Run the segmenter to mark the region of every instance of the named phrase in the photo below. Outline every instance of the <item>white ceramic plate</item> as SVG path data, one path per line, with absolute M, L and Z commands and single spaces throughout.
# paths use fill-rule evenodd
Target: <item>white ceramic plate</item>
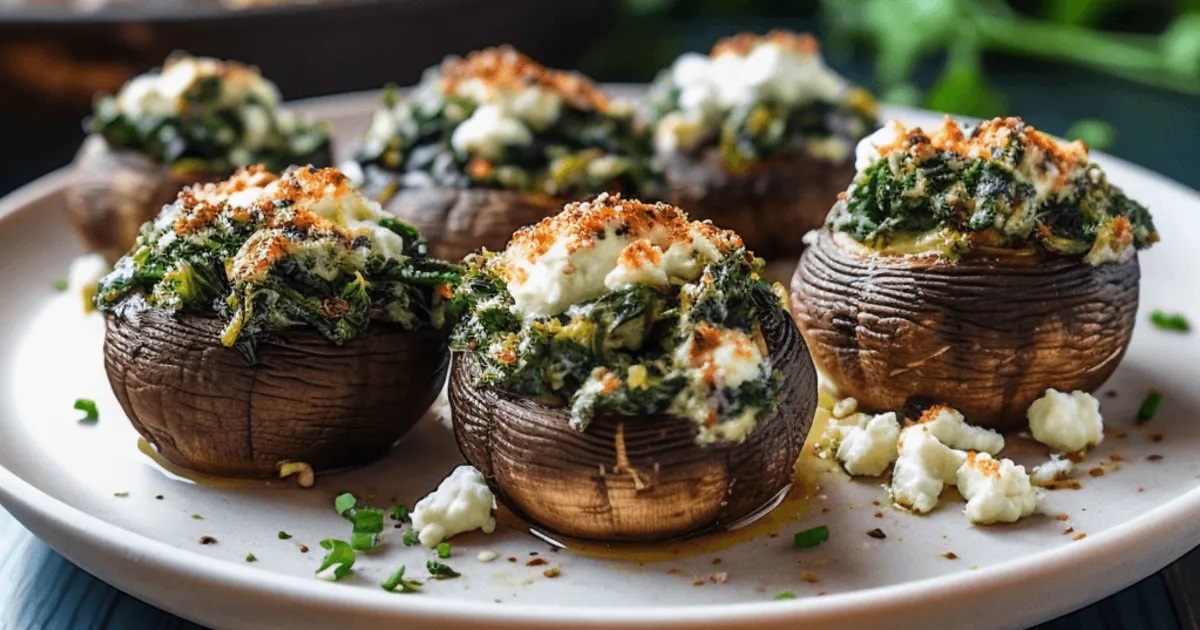
M 627 550 L 602 557 L 559 551 L 510 523 L 489 536 L 476 533 L 456 538 L 449 564 L 464 574 L 462 579 L 428 583 L 421 595 L 388 594 L 377 585 L 401 563 L 422 578 L 429 551 L 403 546 L 395 529 L 382 549 L 361 557 L 352 576 L 336 584 L 315 579 L 321 538 L 347 538 L 349 525 L 332 511 L 332 496 L 346 490 L 384 506 L 397 499 L 410 505 L 460 462 L 443 414 L 436 409 L 383 460 L 360 470 L 321 477 L 314 489 L 302 490 L 289 483 L 223 486 L 193 483 L 165 472 L 137 449 L 137 437 L 109 391 L 101 363 L 102 319 L 82 315 L 76 298 L 51 289 L 77 251 L 62 208 L 63 173 L 48 175 L 0 202 L 0 501 L 26 526 L 75 563 L 120 588 L 186 618 L 217 627 L 428 626 L 544 627 L 634 625 L 642 627 L 797 627 L 801 624 L 908 627 L 1022 626 L 1062 614 L 1128 586 L 1200 544 L 1200 440 L 1199 335 L 1166 334 L 1145 323 L 1154 307 L 1200 315 L 1200 270 L 1188 238 L 1200 234 L 1200 195 L 1127 163 L 1100 155 L 1113 180 L 1152 208 L 1165 241 L 1143 255 L 1142 312 L 1130 352 L 1102 398 L 1107 424 L 1126 433 L 1108 438 L 1083 467 L 1104 469 L 1102 478 L 1083 475 L 1082 490 L 1049 492 L 1044 509 L 1067 520 L 1038 515 L 1013 526 L 971 527 L 952 500 L 925 518 L 890 509 L 878 481 L 852 481 L 807 460 L 801 493 L 815 494 L 811 501 L 791 500 L 783 511 L 740 532 L 666 547 L 642 558 Z M 305 108 L 333 120 L 343 141 L 363 127 L 375 97 L 358 95 L 311 102 Z M 1144 428 L 1132 423 L 1136 407 L 1151 386 L 1167 394 L 1160 415 Z M 795 550 L 790 535 L 822 523 L 831 529 L 831 540 L 816 549 Z M 79 424 L 71 403 L 82 396 L 99 402 L 101 420 L 93 426 Z M 1017 440 L 1010 455 L 1030 464 L 1045 456 Z M 483 564 L 474 557 L 482 549 L 496 550 L 501 559 Z M 928 113 L 891 112 L 911 120 L 929 120 Z M 772 596 L 787 589 L 798 599 L 776 602 Z M 549 563 L 527 567 L 533 551 Z M 561 568 L 557 579 L 542 575 L 549 566 Z M 200 536 L 213 536 L 217 544 L 200 545 Z M 879 527 L 887 539 L 866 535 Z M 280 541 L 279 529 L 295 537 Z

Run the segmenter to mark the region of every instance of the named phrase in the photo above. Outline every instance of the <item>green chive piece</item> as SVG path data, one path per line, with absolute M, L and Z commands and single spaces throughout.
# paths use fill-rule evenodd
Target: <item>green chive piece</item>
M 419 540 L 418 535 L 416 531 L 411 530 L 406 532 L 402 538 L 402 542 L 406 547 L 410 547 L 416 545 Z
M 85 416 L 78 421 L 84 423 L 94 423 L 98 421 L 99 415 L 96 403 L 92 399 L 80 398 L 75 400 L 73 408 L 84 412 Z
M 358 508 L 351 511 L 349 517 L 352 521 L 353 527 L 352 537 L 350 543 L 355 550 L 369 550 L 378 544 L 379 536 L 384 528 L 384 514 L 383 510 L 371 508 Z
M 332 577 L 334 581 L 340 580 L 350 573 L 355 562 L 355 552 L 347 542 L 334 539 L 325 539 L 320 542 L 320 546 L 330 552 L 324 556 L 321 566 L 315 572 L 319 574 L 332 567 L 333 568 Z
M 1156 310 L 1151 313 L 1150 319 L 1152 324 L 1156 327 L 1162 330 L 1181 332 L 1190 332 L 1190 323 L 1184 315 L 1177 313 L 1167 313 L 1161 310 Z
M 279 540 L 287 540 L 292 538 L 292 535 L 282 530 L 280 530 L 277 535 Z
M 408 520 L 409 514 L 409 510 L 407 506 L 403 505 L 396 505 L 391 508 L 390 513 L 392 520 L 402 522 Z
M 1147 422 L 1155 416 L 1161 405 L 1163 398 L 1163 394 L 1156 390 L 1151 390 L 1142 403 L 1137 412 L 1136 419 L 1139 424 Z
M 203 516 L 197 513 L 194 513 L 190 515 L 191 518 L 195 520 L 203 520 L 204 518 Z
M 796 599 L 797 597 L 795 593 L 791 591 L 786 590 L 778 593 L 772 598 L 775 600 L 787 600 Z
M 252 553 L 248 553 L 245 559 L 246 562 L 257 562 L 257 557 Z
M 794 546 L 801 549 L 814 547 L 828 540 L 829 536 L 829 530 L 827 526 L 823 525 L 799 532 L 794 535 Z
M 451 545 L 447 542 L 443 541 L 436 546 L 436 551 L 439 558 L 444 559 L 449 558 L 451 554 Z
M 406 579 L 404 577 L 406 566 L 400 566 L 398 570 L 389 577 L 381 586 L 386 591 L 391 592 L 412 593 L 421 592 L 422 581 Z
M 58 279 L 54 281 L 53 286 L 54 289 L 60 292 L 65 292 L 69 287 L 69 282 L 65 279 Z
M 346 517 L 348 512 L 354 508 L 357 504 L 357 500 L 353 494 L 347 493 L 336 496 L 334 503 L 335 509 L 339 515 Z
M 462 575 L 455 571 L 450 567 L 444 564 L 432 560 L 427 562 L 426 566 L 432 579 L 442 580 L 456 578 Z

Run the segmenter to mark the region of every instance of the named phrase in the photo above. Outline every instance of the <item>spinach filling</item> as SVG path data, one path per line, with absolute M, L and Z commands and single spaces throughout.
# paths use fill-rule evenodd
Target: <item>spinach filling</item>
M 952 151 L 937 151 L 919 160 L 908 152 L 884 156 L 857 176 L 845 197 L 836 204 L 830 216 L 831 227 L 869 245 L 884 245 L 893 239 L 945 229 L 969 236 L 958 245 L 962 250 L 973 244 L 1017 248 L 1035 243 L 1048 250 L 1066 254 L 1086 253 L 1122 219 L 1128 221 L 1134 248 L 1145 248 L 1158 239 L 1149 211 L 1110 183 L 1098 165 L 1088 164 L 1063 187 L 1066 193 L 1039 195 L 1033 183 L 1018 175 L 1026 147 L 1015 137 L 1004 149 L 994 152 L 992 159 L 968 158 Z
M 542 128 L 531 128 L 531 142 L 503 145 L 501 156 L 487 159 L 456 151 L 451 142 L 455 130 L 474 114 L 481 103 L 470 98 L 442 93 L 440 74 L 431 71 L 406 100 L 393 85 L 384 90 L 379 116 L 391 118 L 387 131 L 371 130 L 359 147 L 354 158 L 364 171 L 366 189 L 379 191 L 384 199 L 397 188 L 443 187 L 518 190 L 572 198 L 603 191 L 637 193 L 648 191 L 659 179 L 647 161 L 649 141 L 635 129 L 631 115 L 609 110 L 581 109 L 564 102 L 558 117 Z
M 100 281 L 96 304 L 103 312 L 119 313 L 138 295 L 150 306 L 217 316 L 225 325 L 219 341 L 253 356 L 254 345 L 266 334 L 294 327 L 309 327 L 339 345 L 366 333 L 371 321 L 391 322 L 412 330 L 440 326 L 442 297 L 458 279 L 458 268 L 427 256 L 426 247 L 415 228 L 392 218 L 376 218 L 375 223 L 404 239 L 402 256 L 390 257 L 377 252 L 369 236 L 348 237 L 345 231 L 281 200 L 247 209 L 221 203 L 217 214 L 200 229 L 190 233 L 179 228 L 188 218 L 182 215 L 185 196 L 164 210 L 155 221 L 144 224 L 131 252 L 118 261 L 113 272 Z M 256 242 L 282 247 L 286 254 L 267 258 L 268 248 L 256 248 Z M 239 274 L 238 268 L 259 263 L 263 268 L 252 274 Z
M 764 348 L 763 323 L 783 316 L 779 297 L 762 277 L 763 262 L 740 248 L 708 266 L 697 281 L 661 290 L 638 285 L 570 306 L 562 314 L 527 319 L 516 312 L 500 271 L 499 255 L 487 253 L 468 258 L 463 279 L 448 307 L 455 324 L 451 336 L 451 349 L 474 354 L 482 369 L 477 385 L 555 405 L 570 405 L 571 426 L 583 431 L 597 412 L 629 416 L 669 413 L 688 417 L 701 427 L 699 441 L 741 441 L 749 429 L 776 411 L 780 401 L 781 374 L 773 368 L 765 350 L 756 374 L 732 387 L 715 386 L 687 364 L 687 346 L 704 334 L 733 336 Z M 743 429 L 721 434 L 722 424 L 744 423 Z
M 182 173 L 230 173 L 241 165 L 264 164 L 269 170 L 278 171 L 290 165 L 315 163 L 322 165 L 330 162 L 330 135 L 326 125 L 306 122 L 292 113 L 279 111 L 276 104 L 253 90 L 231 95 L 221 75 L 199 75 L 179 97 L 179 101 L 169 111 L 146 111 L 134 116 L 122 111 L 116 96 L 104 95 L 95 104 L 92 117 L 86 124 L 87 131 L 101 135 L 113 148 L 133 151 Z M 168 64 L 190 62 L 192 58 L 168 59 Z M 236 65 L 236 72 L 250 73 L 251 69 Z M 235 64 L 220 62 L 227 69 Z M 254 72 L 254 79 L 265 81 Z

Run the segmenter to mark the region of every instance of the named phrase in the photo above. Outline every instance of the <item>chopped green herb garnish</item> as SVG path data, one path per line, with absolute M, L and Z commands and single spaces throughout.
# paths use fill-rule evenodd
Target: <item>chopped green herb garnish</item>
M 430 574 L 431 578 L 439 580 L 458 578 L 461 574 L 455 571 L 447 565 L 432 560 L 427 562 L 426 567 Z
M 406 570 L 406 566 L 402 566 L 384 582 L 380 585 L 383 589 L 389 592 L 393 592 L 412 593 L 420 592 L 422 584 L 419 580 L 404 579 L 404 575 Z
M 787 600 L 796 599 L 797 597 L 794 592 L 785 590 L 778 593 L 772 598 L 775 600 Z
M 407 506 L 401 504 L 392 507 L 390 511 L 390 515 L 393 520 L 401 522 L 408 520 L 409 516 L 409 510 Z
M 62 292 L 66 291 L 69 287 L 69 282 L 65 279 L 58 279 L 54 281 L 53 286 L 55 290 Z
M 114 497 L 123 498 L 124 498 L 128 497 L 130 493 L 127 491 L 117 491 L 119 492 L 114 492 Z
M 280 530 L 277 535 L 279 540 L 287 540 L 292 538 L 292 535 L 282 530 Z
M 814 547 L 828 540 L 829 536 L 829 528 L 823 525 L 799 532 L 794 535 L 794 546 L 800 549 Z
M 445 559 L 450 557 L 451 553 L 451 545 L 447 542 L 440 542 L 436 547 L 436 551 L 439 558 Z
M 1166 313 L 1160 310 L 1156 310 L 1151 313 L 1150 319 L 1153 325 L 1162 330 L 1181 332 L 1190 332 L 1190 324 L 1184 315 L 1176 313 Z
M 416 531 L 411 530 L 406 532 L 402 538 L 402 541 L 405 546 L 408 547 L 414 546 L 419 540 L 418 535 Z
M 350 512 L 350 517 L 353 523 L 353 531 L 350 545 L 357 550 L 367 550 L 377 545 L 379 536 L 384 527 L 384 514 L 383 510 L 371 508 L 356 508 Z
M 1151 390 L 1142 403 L 1137 412 L 1136 419 L 1139 424 L 1144 423 L 1152 419 L 1158 411 L 1161 405 L 1163 398 L 1163 394 L 1156 390 Z
M 357 499 L 351 493 L 344 493 L 336 497 L 334 503 L 335 509 L 340 516 L 347 517 L 347 513 L 357 505 Z
M 203 520 L 204 518 L 203 516 L 197 513 L 191 513 L 190 517 L 195 520 Z
M 257 562 L 257 557 L 252 553 L 248 553 L 245 559 L 246 562 Z
M 315 573 L 320 574 L 328 569 L 333 568 L 332 576 L 334 581 L 340 580 L 350 573 L 355 562 L 355 552 L 347 542 L 335 539 L 325 539 L 320 542 L 320 546 L 330 552 L 324 556 L 321 564 Z
M 92 399 L 80 398 L 74 402 L 74 409 L 84 412 L 84 417 L 80 419 L 80 422 L 93 423 L 98 421 L 99 415 L 96 403 Z

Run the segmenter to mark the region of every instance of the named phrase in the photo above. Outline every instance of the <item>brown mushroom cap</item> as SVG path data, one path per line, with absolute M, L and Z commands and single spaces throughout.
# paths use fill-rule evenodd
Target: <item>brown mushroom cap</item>
M 128 298 L 121 313 L 108 316 L 104 351 L 106 368 L 112 388 L 132 424 L 168 461 L 197 471 L 224 476 L 263 477 L 276 475 L 280 460 L 303 461 L 319 471 L 361 464 L 383 455 L 428 409 L 445 383 L 449 354 L 440 335 L 432 331 L 411 332 L 391 324 L 373 321 L 365 334 L 338 347 L 316 331 L 299 328 L 280 331 L 258 342 L 255 363 L 249 363 L 238 350 L 221 346 L 217 341 L 222 324 L 216 317 L 181 313 L 149 306 L 137 296 Z
M 582 539 L 642 541 L 661 540 L 731 524 L 765 506 L 788 485 L 812 421 L 817 401 L 815 371 L 796 328 L 782 308 L 763 325 L 774 366 L 783 374 L 782 400 L 777 413 L 760 423 L 741 445 L 696 445 L 697 427 L 688 419 L 664 415 L 641 417 L 598 415 L 582 433 L 569 427 L 569 409 L 474 386 L 480 367 L 473 354 L 457 354 L 451 371 L 449 396 L 456 439 L 465 458 L 484 474 L 496 495 L 517 514 L 550 530 Z
M 831 206 L 853 177 L 855 172 L 852 162 L 831 162 L 800 153 L 779 156 L 761 160 L 744 173 L 732 173 L 726 167 L 717 147 L 709 147 L 694 155 L 680 154 L 661 157 L 667 189 L 665 197 L 668 202 L 687 209 L 693 219 L 708 219 L 741 235 L 749 248 L 762 257 L 768 259 L 795 257 L 805 248 L 802 240 L 805 233 L 822 225 Z
M 1096 389 L 1115 371 L 1130 341 L 1138 304 L 1140 273 L 1136 257 L 1125 262 L 1093 266 L 1078 258 L 1043 253 L 990 251 L 968 254 L 955 263 L 935 256 L 879 256 L 824 229 L 803 255 L 792 282 L 792 309 L 816 364 L 845 396 L 857 398 L 861 410 L 900 410 L 911 404 L 934 402 L 958 408 L 971 423 L 997 429 L 1018 429 L 1025 425 L 1028 406 L 1050 387 L 1067 391 Z
M 418 229 L 427 242 L 430 256 L 447 260 L 460 260 L 468 254 L 484 247 L 492 251 L 502 251 L 515 231 L 561 211 L 566 200 L 542 194 L 523 191 L 475 188 L 459 189 L 434 186 L 415 188 L 400 188 L 384 205 L 385 209 Z
M 131 248 L 142 224 L 153 219 L 165 205 L 171 203 L 184 186 L 199 183 L 212 183 L 227 178 L 233 172 L 178 172 L 135 151 L 113 148 L 97 133 L 85 139 L 73 162 L 70 186 L 66 190 L 68 217 L 87 250 L 99 252 L 112 263 Z M 312 161 L 317 167 L 332 163 L 332 156 L 326 152 Z

